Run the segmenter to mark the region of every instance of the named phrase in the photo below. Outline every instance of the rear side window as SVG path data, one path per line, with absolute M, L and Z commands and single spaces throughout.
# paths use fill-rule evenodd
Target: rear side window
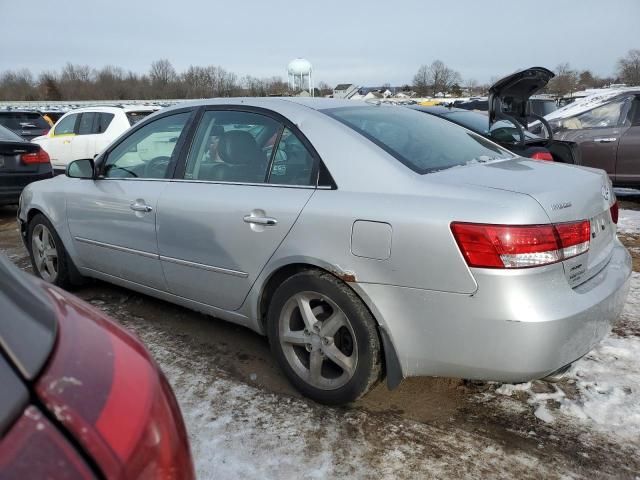
M 98 119 L 95 131 L 98 134 L 103 133 L 106 131 L 114 117 L 114 114 L 108 113 L 98 113 Z
M 125 113 L 129 122 L 131 126 L 132 126 L 139 122 L 147 116 L 154 112 L 148 111 L 130 111 Z
M 369 106 L 343 107 L 321 111 L 346 125 L 370 140 L 409 168 L 420 174 L 424 174 L 453 167 L 502 159 L 514 158 L 513 154 L 478 135 L 448 121 L 403 107 L 387 106 Z
M 39 113 L 33 112 L 0 112 L 0 124 L 10 129 L 15 130 L 44 129 L 49 129 L 50 127 L 46 121 Z
M 269 165 L 278 135 L 283 127 L 280 123 L 267 116 L 249 112 L 220 110 L 218 111 L 206 111 L 201 120 L 188 156 L 184 179 L 246 183 L 265 183 Z
M 75 125 L 78 115 L 79 114 L 72 114 L 68 116 L 63 118 L 59 122 L 54 128 L 54 135 L 73 134 Z
M 80 119 L 78 129 L 78 135 L 85 135 L 94 133 L 93 130 L 93 124 L 97 115 L 96 113 L 92 112 L 85 112 L 80 115 Z
M 275 154 L 272 161 L 269 176 L 268 182 L 272 184 L 309 186 L 313 184 L 312 177 L 313 172 L 314 160 L 312 156 L 297 136 L 286 127 L 282 134 Z

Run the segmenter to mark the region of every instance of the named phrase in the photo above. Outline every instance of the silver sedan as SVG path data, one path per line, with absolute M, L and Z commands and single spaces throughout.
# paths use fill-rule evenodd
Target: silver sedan
M 604 171 L 520 158 L 460 126 L 401 107 L 325 99 L 227 99 L 183 103 L 150 116 L 126 132 L 95 159 L 81 159 L 69 165 L 66 175 L 32 184 L 22 194 L 18 221 L 36 273 L 63 288 L 80 283 L 86 277 L 98 278 L 251 328 L 268 336 L 274 354 L 288 378 L 302 393 L 322 403 L 341 404 L 361 397 L 385 376 L 391 389 L 408 376 L 443 376 L 517 382 L 554 375 L 591 350 L 607 334 L 626 300 L 631 269 L 630 256 L 616 237 L 617 203 Z

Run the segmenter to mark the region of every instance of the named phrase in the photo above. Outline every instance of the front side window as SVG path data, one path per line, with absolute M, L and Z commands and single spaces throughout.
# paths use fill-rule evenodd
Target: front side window
M 560 128 L 570 130 L 588 128 L 601 128 L 614 127 L 618 126 L 628 103 L 628 99 L 624 98 L 623 99 L 615 100 L 572 117 L 564 119 L 560 121 Z
M 78 129 L 78 135 L 86 135 L 94 133 L 93 130 L 93 125 L 97 114 L 93 112 L 85 112 L 80 115 L 80 119 Z
M 377 145 L 409 168 L 420 174 L 424 174 L 457 166 L 513 158 L 513 154 L 480 136 L 443 119 L 402 107 L 378 105 L 380 106 L 369 106 L 343 107 L 323 110 L 321 111 L 359 133 Z
M 68 116 L 61 119 L 54 129 L 54 135 L 58 135 L 73 134 L 75 125 L 78 115 L 79 114 L 72 114 Z
M 272 162 L 268 181 L 272 184 L 308 186 L 314 184 L 312 177 L 313 172 L 314 160 L 312 156 L 304 145 L 296 135 L 286 127 L 282 134 L 275 154 Z
M 166 178 L 178 141 L 191 114 L 190 111 L 161 118 L 146 125 L 129 136 L 116 146 L 108 155 L 103 171 L 103 177 L 108 178 Z
M 201 120 L 188 156 L 184 178 L 194 180 L 248 183 L 262 183 L 266 182 L 268 167 L 275 142 L 282 127 L 280 123 L 266 116 L 250 112 L 221 110 L 205 112 Z

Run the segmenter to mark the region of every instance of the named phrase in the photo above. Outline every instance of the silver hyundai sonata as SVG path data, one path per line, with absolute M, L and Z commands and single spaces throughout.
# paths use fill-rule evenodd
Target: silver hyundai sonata
M 517 382 L 554 375 L 587 353 L 607 334 L 626 300 L 631 269 L 630 256 L 616 237 L 617 204 L 605 171 L 520 158 L 472 132 L 443 120 L 401 107 L 325 99 L 226 99 L 183 103 L 156 113 L 126 132 L 94 160 L 81 158 L 69 165 L 66 175 L 32 184 L 22 194 L 18 220 L 36 272 L 44 279 L 66 288 L 91 276 L 240 324 L 268 336 L 274 354 L 286 375 L 299 390 L 319 403 L 340 404 L 360 398 L 385 375 L 391 389 L 408 376 L 439 376 Z

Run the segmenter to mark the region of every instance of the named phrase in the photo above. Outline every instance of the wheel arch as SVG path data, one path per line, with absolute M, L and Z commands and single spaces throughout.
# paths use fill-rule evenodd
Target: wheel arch
M 380 314 L 357 286 L 357 279 L 355 273 L 343 269 L 338 266 L 328 264 L 324 262 L 305 259 L 282 264 L 270 271 L 261 284 L 260 292 L 257 301 L 256 316 L 261 333 L 266 331 L 266 320 L 268 308 L 272 297 L 280 284 L 293 275 L 303 271 L 314 270 L 329 273 L 350 288 L 364 304 L 374 319 L 376 324 L 384 359 L 383 370 L 389 390 L 396 388 L 404 378 L 401 366 L 393 341 L 384 327 L 384 322 L 379 318 Z

